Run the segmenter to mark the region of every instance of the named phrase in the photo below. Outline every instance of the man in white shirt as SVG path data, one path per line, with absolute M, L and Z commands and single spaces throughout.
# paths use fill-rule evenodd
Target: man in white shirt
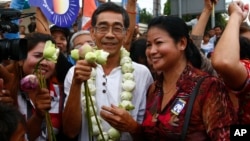
M 98 48 L 103 50 L 109 53 L 108 59 L 105 65 L 99 65 L 95 66 L 96 72 L 95 82 L 96 90 L 95 100 L 96 102 L 98 116 L 102 106 L 118 105 L 121 101 L 121 94 L 123 87 L 121 86 L 123 73 L 120 64 L 120 59 L 122 58 L 120 51 L 126 37 L 129 24 L 129 18 L 127 12 L 121 7 L 111 2 L 108 2 L 98 7 L 92 16 L 92 22 L 91 35 Z M 89 63 L 85 60 L 78 60 L 75 66 L 70 69 L 66 77 L 64 84 L 64 89 L 66 96 L 65 107 L 63 115 L 63 126 L 66 127 L 64 131 L 69 137 L 74 137 L 79 133 L 79 141 L 85 141 L 89 140 L 88 125 L 86 115 L 83 109 L 81 100 L 82 96 L 82 83 L 90 78 L 91 70 L 94 65 Z M 149 86 L 153 81 L 150 71 L 145 66 L 132 62 L 134 81 L 136 85 L 134 90 L 132 92 L 133 96 L 132 103 L 136 109 L 130 111 L 132 117 L 139 123 L 141 123 L 144 117 L 146 102 L 146 94 Z M 128 133 L 122 133 L 120 140 L 132 141 L 132 136 Z M 102 124 L 103 129 L 106 133 L 111 126 L 105 120 Z M 116 108 L 118 113 L 125 110 L 121 108 Z M 119 117 L 119 115 L 113 115 Z M 95 135 L 94 138 L 96 140 Z
M 196 25 L 199 19 L 199 15 L 197 15 L 196 18 L 193 19 L 187 22 L 185 22 L 188 26 L 192 26 L 192 28 Z

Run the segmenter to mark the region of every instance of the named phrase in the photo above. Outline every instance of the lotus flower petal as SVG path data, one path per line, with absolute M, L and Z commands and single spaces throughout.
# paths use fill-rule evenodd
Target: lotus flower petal
M 22 79 L 21 80 L 21 88 L 22 90 L 27 92 L 28 91 L 34 90 L 39 86 L 39 82 L 37 77 L 36 76 L 36 75 L 31 74 L 26 76 Z

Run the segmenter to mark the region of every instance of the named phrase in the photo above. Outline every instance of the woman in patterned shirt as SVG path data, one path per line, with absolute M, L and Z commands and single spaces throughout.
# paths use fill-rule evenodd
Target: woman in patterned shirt
M 236 115 L 234 112 L 233 105 L 228 95 L 228 91 L 220 80 L 216 77 L 212 77 L 207 73 L 200 70 L 201 64 L 201 55 L 198 49 L 193 43 L 189 36 L 188 27 L 182 19 L 170 16 L 160 16 L 155 18 L 148 24 L 147 47 L 146 53 L 149 59 L 152 61 L 154 69 L 161 73 L 160 76 L 150 88 L 148 92 L 146 110 L 143 123 L 141 125 L 137 123 L 132 119 L 127 116 L 128 112 L 120 113 L 114 113 L 112 108 L 104 107 L 101 115 L 106 116 L 111 113 L 114 114 L 122 114 L 126 117 L 126 121 L 121 121 L 118 123 L 109 122 L 113 127 L 117 128 L 121 131 L 129 131 L 133 136 L 135 140 L 162 141 L 168 140 L 175 141 L 180 141 L 182 134 L 182 130 L 184 123 L 188 105 L 193 89 L 196 85 L 198 80 L 205 76 L 210 76 L 205 78 L 200 87 L 197 96 L 194 101 L 189 124 L 185 140 L 196 141 L 211 140 L 216 141 L 225 140 L 229 140 L 229 131 L 230 125 L 236 123 Z

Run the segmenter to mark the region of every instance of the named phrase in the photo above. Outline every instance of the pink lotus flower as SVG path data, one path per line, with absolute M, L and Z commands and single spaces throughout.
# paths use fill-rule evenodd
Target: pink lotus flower
M 31 91 L 36 89 L 39 85 L 39 82 L 37 76 L 33 74 L 29 74 L 31 75 L 28 75 L 23 78 L 22 77 L 21 84 L 21 88 L 22 90 L 28 92 L 26 91 Z

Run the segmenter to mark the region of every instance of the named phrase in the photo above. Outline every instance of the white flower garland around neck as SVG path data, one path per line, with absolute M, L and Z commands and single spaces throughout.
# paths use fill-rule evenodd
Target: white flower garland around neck
M 98 141 L 102 141 L 104 136 L 105 141 L 114 141 L 119 140 L 121 135 L 119 131 L 112 127 L 106 132 L 102 131 L 102 136 L 99 129 L 99 127 L 103 130 L 102 123 L 101 125 L 102 120 L 100 116 L 98 115 L 97 114 L 97 118 L 95 116 L 97 109 L 95 97 L 96 91 L 95 81 L 96 79 L 96 71 L 94 67 L 92 70 L 90 79 L 86 82 L 88 82 L 89 91 L 91 94 L 91 98 L 94 105 L 94 107 L 89 109 L 89 114 L 86 113 L 87 112 L 86 107 L 92 106 L 90 102 L 89 101 L 87 106 L 84 89 L 82 89 L 82 103 L 86 114 L 91 116 L 92 128 L 93 132 L 92 132 L 94 136 L 96 136 Z M 133 97 L 132 92 L 134 90 L 135 86 L 134 76 L 133 73 L 134 69 L 133 67 L 131 58 L 129 57 L 129 53 L 126 49 L 122 47 L 120 51 L 121 55 L 120 64 L 122 72 L 122 84 L 121 82 L 122 88 L 121 97 L 121 101 L 118 106 L 125 109 L 129 111 L 134 109 L 134 106 L 131 101 Z M 99 120 L 98 122 L 95 120 L 98 119 Z M 99 126 L 98 128 L 98 123 L 100 123 Z M 93 108 L 95 112 L 94 114 Z

